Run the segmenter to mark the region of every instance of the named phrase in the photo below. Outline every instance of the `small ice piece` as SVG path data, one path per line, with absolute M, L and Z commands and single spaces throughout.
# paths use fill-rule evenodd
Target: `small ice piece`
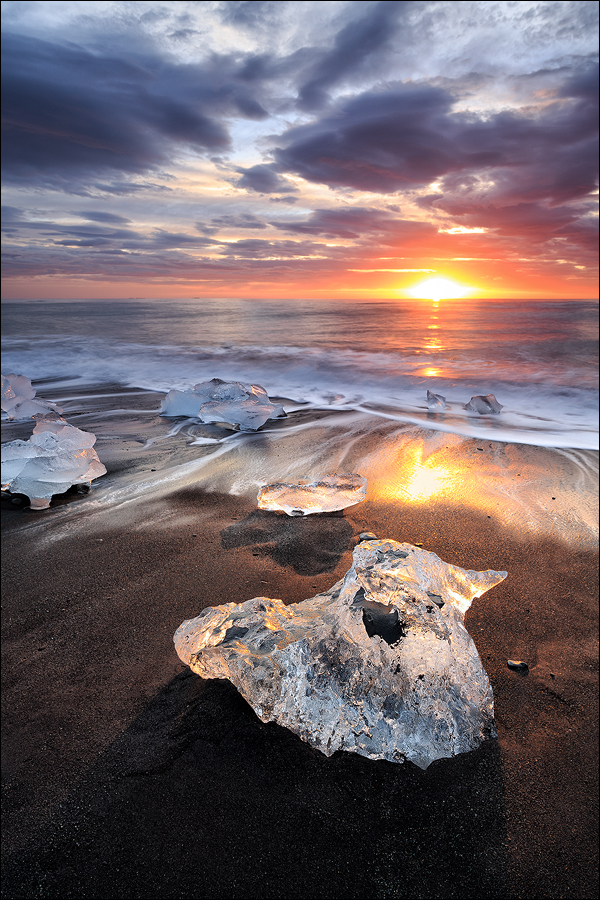
M 427 403 L 428 409 L 432 410 L 439 409 L 445 409 L 447 405 L 445 397 L 427 390 Z
M 47 508 L 53 495 L 63 493 L 75 484 L 91 484 L 92 480 L 106 473 L 106 469 L 93 449 L 96 438 L 94 434 L 82 431 L 68 424 L 65 420 L 55 416 L 43 415 L 36 424 L 32 436 L 26 441 L 18 440 L 2 444 L 2 489 L 14 494 L 23 494 L 29 497 L 32 510 Z
M 485 739 L 495 737 L 492 689 L 474 643 L 464 625 L 464 616 L 472 601 L 506 578 L 506 572 L 465 570 L 442 561 L 436 554 L 392 540 L 374 540 L 356 545 L 351 570 L 328 591 L 299 603 L 286 605 L 279 599 L 264 597 L 204 609 L 197 618 L 183 622 L 173 637 L 179 658 L 202 678 L 228 678 L 265 723 L 274 720 L 329 757 L 339 749 L 402 764 L 406 758 L 425 770 L 432 761 L 476 749 Z
M 6 412 L 9 420 L 18 420 L 30 418 L 40 414 L 46 414 L 53 412 L 58 415 L 62 410 L 53 403 L 40 398 L 34 399 L 36 391 L 32 386 L 31 381 L 25 376 L 12 373 L 1 376 L 2 388 L 1 408 Z
M 291 483 L 276 483 L 263 486 L 258 493 L 258 508 L 273 511 L 283 511 L 292 516 L 299 516 L 337 511 L 356 504 L 364 500 L 366 495 L 367 479 L 357 473 L 343 473 L 327 475 L 315 481 L 302 480 Z
M 161 416 L 183 416 L 196 417 L 206 423 L 223 423 L 230 427 L 244 431 L 257 431 L 267 420 L 286 416 L 283 406 L 271 403 L 265 389 L 259 385 L 236 382 L 225 382 L 217 377 L 207 382 L 196 384 L 193 391 L 170 390 L 161 404 Z
M 482 415 L 489 414 L 496 414 L 500 412 L 503 407 L 497 400 L 493 394 L 486 395 L 474 395 L 465 407 L 466 410 L 476 412 Z

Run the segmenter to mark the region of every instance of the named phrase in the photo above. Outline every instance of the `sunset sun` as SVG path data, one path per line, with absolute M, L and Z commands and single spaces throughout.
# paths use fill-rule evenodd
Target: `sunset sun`
M 413 297 L 424 299 L 429 299 L 437 301 L 441 299 L 452 299 L 466 297 L 473 289 L 444 278 L 431 278 L 414 286 L 409 292 Z

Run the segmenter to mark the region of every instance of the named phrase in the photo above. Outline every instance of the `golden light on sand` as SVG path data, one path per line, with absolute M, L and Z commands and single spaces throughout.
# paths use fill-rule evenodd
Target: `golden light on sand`
M 432 456 L 423 462 L 422 445 L 408 449 L 402 460 L 399 482 L 393 487 L 389 486 L 388 491 L 394 498 L 416 503 L 425 502 L 443 491 L 449 483 L 452 476 L 450 469 L 436 464 Z
M 444 278 L 431 278 L 414 286 L 408 291 L 413 297 L 424 299 L 429 299 L 438 302 L 443 299 L 452 299 L 466 297 L 473 289 Z

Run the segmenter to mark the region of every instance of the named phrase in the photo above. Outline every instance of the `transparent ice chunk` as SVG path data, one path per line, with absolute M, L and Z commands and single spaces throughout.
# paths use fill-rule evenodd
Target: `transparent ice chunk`
M 465 407 L 466 410 L 476 412 L 482 415 L 489 414 L 496 414 L 500 412 L 503 407 L 497 400 L 493 394 L 486 395 L 474 395 Z
M 32 435 L 27 441 L 17 440 L 2 445 L 2 489 L 29 497 L 32 508 L 41 509 L 48 507 L 53 495 L 65 492 L 74 484 L 91 484 L 92 480 L 106 473 L 106 469 L 93 449 L 96 438 L 94 434 L 82 431 L 68 424 L 64 419 L 45 415 L 37 422 Z
M 62 410 L 52 402 L 39 398 L 33 399 L 37 392 L 32 386 L 31 381 L 25 376 L 12 373 L 1 376 L 2 388 L 1 408 L 6 412 L 9 420 L 30 418 L 40 414 L 54 413 L 58 415 Z
M 431 552 L 391 540 L 364 541 L 355 548 L 352 568 L 329 591 L 297 604 L 284 605 L 282 600 L 264 597 L 205 609 L 196 618 L 183 622 L 173 637 L 180 659 L 202 678 L 229 678 L 263 721 L 279 723 L 328 756 L 341 749 L 371 758 L 402 762 L 407 758 L 425 770 L 432 761 L 475 749 L 487 738 L 495 737 L 492 688 L 473 642 L 464 625 L 464 614 L 473 600 L 503 580 L 507 572 L 474 572 L 444 562 Z
M 427 401 L 428 409 L 432 410 L 439 409 L 445 409 L 447 404 L 446 403 L 446 399 L 444 396 L 434 393 L 427 389 Z
M 297 482 L 269 484 L 261 488 L 258 495 L 258 508 L 273 511 L 283 511 L 292 516 L 297 516 L 336 511 L 357 504 L 366 498 L 367 479 L 356 473 L 329 474 L 313 481 L 301 480 Z
M 36 391 L 32 386 L 31 381 L 25 376 L 12 373 L 5 375 L 1 374 L 1 407 L 5 412 L 10 413 L 16 404 L 25 400 L 31 399 L 35 396 Z
M 265 389 L 259 385 L 236 382 L 225 382 L 217 377 L 207 382 L 196 384 L 191 391 L 171 390 L 161 403 L 161 416 L 181 416 L 196 417 L 206 423 L 221 423 L 243 431 L 254 431 L 261 427 L 268 420 L 286 415 L 282 405 L 272 404 Z
M 202 399 L 193 391 L 182 391 L 173 389 L 169 391 L 161 402 L 160 414 L 169 417 L 198 417 Z

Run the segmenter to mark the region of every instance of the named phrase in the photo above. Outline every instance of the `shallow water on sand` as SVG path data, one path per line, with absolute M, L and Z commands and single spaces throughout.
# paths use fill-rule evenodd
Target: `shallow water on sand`
M 22 520 L 27 529 L 51 516 L 70 516 L 75 524 L 79 515 L 95 515 L 100 528 L 117 511 L 135 527 L 162 527 L 153 515 L 151 523 L 145 521 L 143 505 L 189 489 L 237 496 L 255 503 L 259 489 L 265 484 L 307 478 L 311 480 L 332 472 L 356 472 L 367 478 L 367 501 L 414 509 L 419 507 L 455 509 L 457 524 L 464 509 L 489 517 L 521 539 L 548 537 L 582 548 L 594 548 L 597 540 L 598 492 L 598 451 L 538 447 L 443 432 L 379 417 L 363 410 L 315 409 L 288 403 L 288 417 L 268 422 L 258 433 L 241 433 L 193 419 L 165 419 L 159 415 L 160 392 L 121 389 L 116 385 L 86 387 L 46 386 L 44 396 L 60 404 L 69 423 L 97 435 L 96 450 L 108 472 L 93 483 L 91 493 L 58 509 L 64 499 L 54 498 L 52 510 Z M 31 433 L 32 422 L 3 424 L 3 440 L 26 439 Z

